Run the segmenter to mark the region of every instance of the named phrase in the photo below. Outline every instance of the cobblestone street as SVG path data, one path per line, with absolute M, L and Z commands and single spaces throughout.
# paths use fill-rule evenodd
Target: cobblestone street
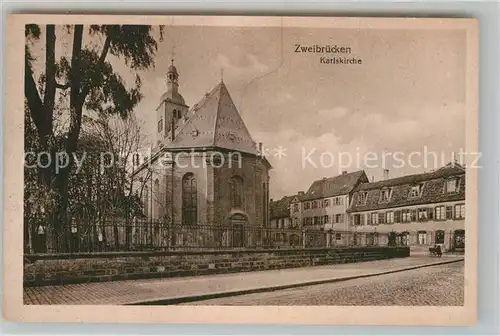
M 464 262 L 458 262 L 373 277 L 328 284 L 297 288 L 272 292 L 238 296 L 195 302 L 188 305 L 307 305 L 373 305 L 382 306 L 386 305 L 417 306 L 427 305 L 434 306 L 454 306 L 463 305 L 464 297 Z
M 371 261 L 357 263 L 236 273 L 176 278 L 132 280 L 47 286 L 24 287 L 24 304 L 145 304 L 153 302 L 157 304 L 176 304 L 180 302 L 200 301 L 196 304 L 270 304 L 335 304 L 340 301 L 344 304 L 357 304 L 366 300 L 365 295 L 372 303 L 374 297 L 381 301 L 388 300 L 387 293 L 398 294 L 391 300 L 413 301 L 408 299 L 412 294 L 411 289 L 418 293 L 428 292 L 427 296 L 440 296 L 427 301 L 444 300 L 442 304 L 460 304 L 447 302 L 453 297 L 462 297 L 463 275 L 463 263 L 456 257 L 436 258 L 425 256 L 417 256 L 406 258 Z M 334 279 L 367 277 L 365 280 L 346 280 L 329 285 L 318 285 L 318 281 L 330 282 Z M 218 299 L 204 300 L 203 296 L 216 294 L 217 292 L 228 299 Z M 294 287 L 298 284 L 304 284 L 300 289 L 292 290 L 276 289 L 284 285 Z M 446 263 L 458 264 L 462 266 L 444 267 L 431 266 L 435 263 L 439 264 Z M 256 295 L 248 292 L 262 289 L 267 293 Z M 446 289 L 454 292 L 442 294 L 432 294 Z M 248 293 L 241 296 L 231 294 L 242 291 Z M 391 275 L 379 275 L 388 272 L 398 272 Z M 384 304 L 400 304 L 391 301 Z M 185 300 L 193 296 L 195 300 Z

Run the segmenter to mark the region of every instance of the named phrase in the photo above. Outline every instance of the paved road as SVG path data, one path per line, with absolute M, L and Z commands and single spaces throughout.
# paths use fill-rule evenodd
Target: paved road
M 402 272 L 329 284 L 312 286 L 272 292 L 229 297 L 190 303 L 187 305 L 375 305 L 379 306 L 396 305 L 406 306 L 410 305 L 417 306 L 433 305 L 440 306 L 454 306 L 463 305 L 464 295 L 464 262 L 458 262 Z
M 360 263 L 342 264 L 248 272 L 175 278 L 132 280 L 47 286 L 24 288 L 24 304 L 124 304 L 162 302 L 170 299 L 230 292 L 260 289 L 272 287 L 347 277 L 354 277 L 393 271 L 430 264 L 462 260 L 462 258 L 450 257 L 437 258 L 425 256 L 415 256 L 415 257 L 370 261 Z

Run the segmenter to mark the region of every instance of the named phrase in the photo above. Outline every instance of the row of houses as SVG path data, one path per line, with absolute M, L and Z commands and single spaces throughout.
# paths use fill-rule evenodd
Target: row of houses
M 292 235 L 294 230 L 332 232 L 330 237 L 332 245 L 369 245 L 388 244 L 409 245 L 413 250 L 426 249 L 430 246 L 439 245 L 446 251 L 459 251 L 465 249 L 465 168 L 457 163 L 451 163 L 434 171 L 394 178 L 389 178 L 389 170 L 384 170 L 384 179 L 371 183 L 364 171 L 345 172 L 337 176 L 314 181 L 306 192 L 299 192 L 295 195 L 286 196 L 279 200 L 271 200 L 270 211 L 270 225 L 273 229 L 287 231 Z M 286 236 L 281 242 L 287 244 Z

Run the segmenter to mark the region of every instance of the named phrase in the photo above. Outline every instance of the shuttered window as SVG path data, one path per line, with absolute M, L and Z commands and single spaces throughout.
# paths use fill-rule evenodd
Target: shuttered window
M 399 223 L 401 222 L 401 212 L 402 211 L 398 210 L 394 212 L 394 222 Z
M 446 219 L 452 219 L 453 217 L 453 207 L 451 206 L 446 206 Z
M 435 219 L 438 220 L 444 220 L 445 218 L 445 207 L 443 206 L 439 206 L 435 208 Z
M 394 223 L 394 212 L 390 211 L 392 212 L 387 212 L 386 215 L 386 222 L 387 224 L 391 224 Z

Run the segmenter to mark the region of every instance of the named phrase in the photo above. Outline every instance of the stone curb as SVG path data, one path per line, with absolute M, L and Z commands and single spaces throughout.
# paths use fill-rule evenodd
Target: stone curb
M 159 299 L 133 302 L 124 305 L 171 305 L 219 298 L 251 294 L 275 291 L 301 287 L 331 283 L 351 280 L 395 273 L 428 267 L 452 263 L 464 261 L 464 257 L 459 259 L 448 260 L 411 266 L 379 272 L 374 272 L 356 275 L 333 278 L 302 282 L 291 284 L 246 289 L 236 290 L 231 290 L 220 292 L 202 294 L 187 296 L 182 296 Z

